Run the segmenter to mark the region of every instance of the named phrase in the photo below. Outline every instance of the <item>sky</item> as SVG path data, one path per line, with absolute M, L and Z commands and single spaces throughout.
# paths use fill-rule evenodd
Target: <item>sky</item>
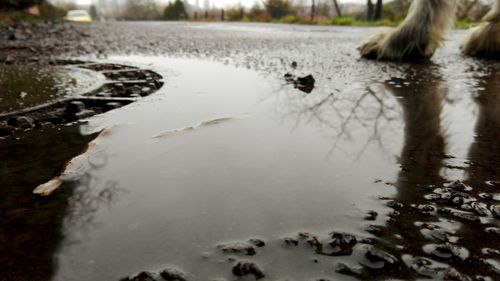
M 210 0 L 211 3 L 217 7 L 222 7 L 233 6 L 239 4 L 240 2 L 243 6 L 250 7 L 257 1 L 261 1 L 259 0 Z M 342 2 L 349 3 L 364 3 L 367 1 L 365 0 L 339 0 L 341 4 Z M 93 1 L 91 0 L 76 0 L 74 1 L 78 4 L 83 4 L 87 5 L 91 3 Z M 187 2 L 191 4 L 195 4 L 196 0 L 187 0 Z M 205 0 L 199 0 L 200 6 L 202 6 L 204 1 Z M 165 0 L 163 1 L 167 2 L 169 1 Z M 303 0 L 306 1 L 310 1 L 308 0 Z

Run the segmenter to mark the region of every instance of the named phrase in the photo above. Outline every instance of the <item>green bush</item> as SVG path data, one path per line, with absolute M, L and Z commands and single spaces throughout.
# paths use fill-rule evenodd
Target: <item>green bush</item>
M 279 19 L 286 16 L 294 13 L 294 12 L 290 3 L 289 0 L 266 0 L 264 3 L 265 8 L 267 12 L 271 17 L 275 19 Z
M 39 20 L 38 16 L 31 15 L 21 11 L 16 11 L 6 12 L 4 13 L 0 11 L 0 27 L 4 26 L 12 22 L 29 21 L 27 22 Z
M 354 25 L 352 24 L 356 21 L 351 17 L 334 17 L 330 20 L 330 24 L 335 25 Z
M 47 2 L 45 2 L 45 3 L 39 6 L 40 12 L 40 17 L 44 19 L 54 20 L 61 19 L 65 16 L 67 11 L 63 9 L 57 7 Z
M 294 15 L 291 14 L 280 18 L 277 22 L 284 23 L 289 23 L 287 24 L 295 23 L 299 23 L 301 20 L 298 16 Z
M 174 2 L 170 2 L 167 6 L 164 11 L 163 18 L 166 20 L 181 20 L 188 19 L 188 17 L 183 1 L 179 0 L 175 0 Z
M 466 20 L 458 20 L 456 24 L 456 28 L 461 29 L 467 29 L 472 27 L 476 24 L 470 22 Z

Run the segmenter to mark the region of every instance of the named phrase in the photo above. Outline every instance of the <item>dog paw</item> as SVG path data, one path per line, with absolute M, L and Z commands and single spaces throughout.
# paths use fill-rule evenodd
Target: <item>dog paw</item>
M 406 28 L 399 28 L 392 31 L 381 33 L 367 40 L 358 48 L 363 58 L 381 60 L 404 61 L 410 61 L 427 60 L 432 56 L 439 45 L 438 40 L 433 39 L 432 34 L 422 34 Z M 419 33 L 419 36 L 414 35 Z
M 472 30 L 466 39 L 461 46 L 461 50 L 463 54 L 468 56 L 488 58 L 493 58 L 500 59 L 500 23 L 485 22 L 478 27 Z
M 381 49 L 382 51 L 381 45 L 386 37 L 388 33 L 380 33 L 370 38 L 364 42 L 358 48 L 362 57 L 368 59 L 380 59 L 381 57 Z

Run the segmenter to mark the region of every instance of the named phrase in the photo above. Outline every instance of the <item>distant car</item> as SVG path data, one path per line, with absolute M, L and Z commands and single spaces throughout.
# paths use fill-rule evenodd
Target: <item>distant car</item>
M 73 10 L 69 11 L 64 19 L 67 21 L 76 22 L 90 22 L 92 21 L 91 17 L 87 11 L 83 10 Z

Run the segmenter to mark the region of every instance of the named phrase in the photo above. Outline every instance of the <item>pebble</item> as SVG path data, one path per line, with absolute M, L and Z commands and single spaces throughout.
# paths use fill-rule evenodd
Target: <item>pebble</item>
M 249 275 L 253 275 L 257 281 L 258 280 L 261 279 L 265 277 L 265 275 L 258 265 L 252 262 L 241 261 L 239 262 L 233 266 L 232 271 L 233 275 L 240 277 L 246 276 Z
M 156 281 L 156 279 L 154 275 L 152 273 L 144 271 L 132 277 L 128 277 L 120 279 L 120 281 Z
M 244 242 L 228 242 L 230 243 L 226 243 L 218 245 L 217 248 L 224 252 L 237 253 L 241 253 L 250 256 L 252 256 L 256 254 L 256 250 L 255 249 L 251 244 Z
M 160 275 L 164 280 L 169 281 L 187 281 L 185 273 L 175 268 L 166 268 L 160 272 Z

